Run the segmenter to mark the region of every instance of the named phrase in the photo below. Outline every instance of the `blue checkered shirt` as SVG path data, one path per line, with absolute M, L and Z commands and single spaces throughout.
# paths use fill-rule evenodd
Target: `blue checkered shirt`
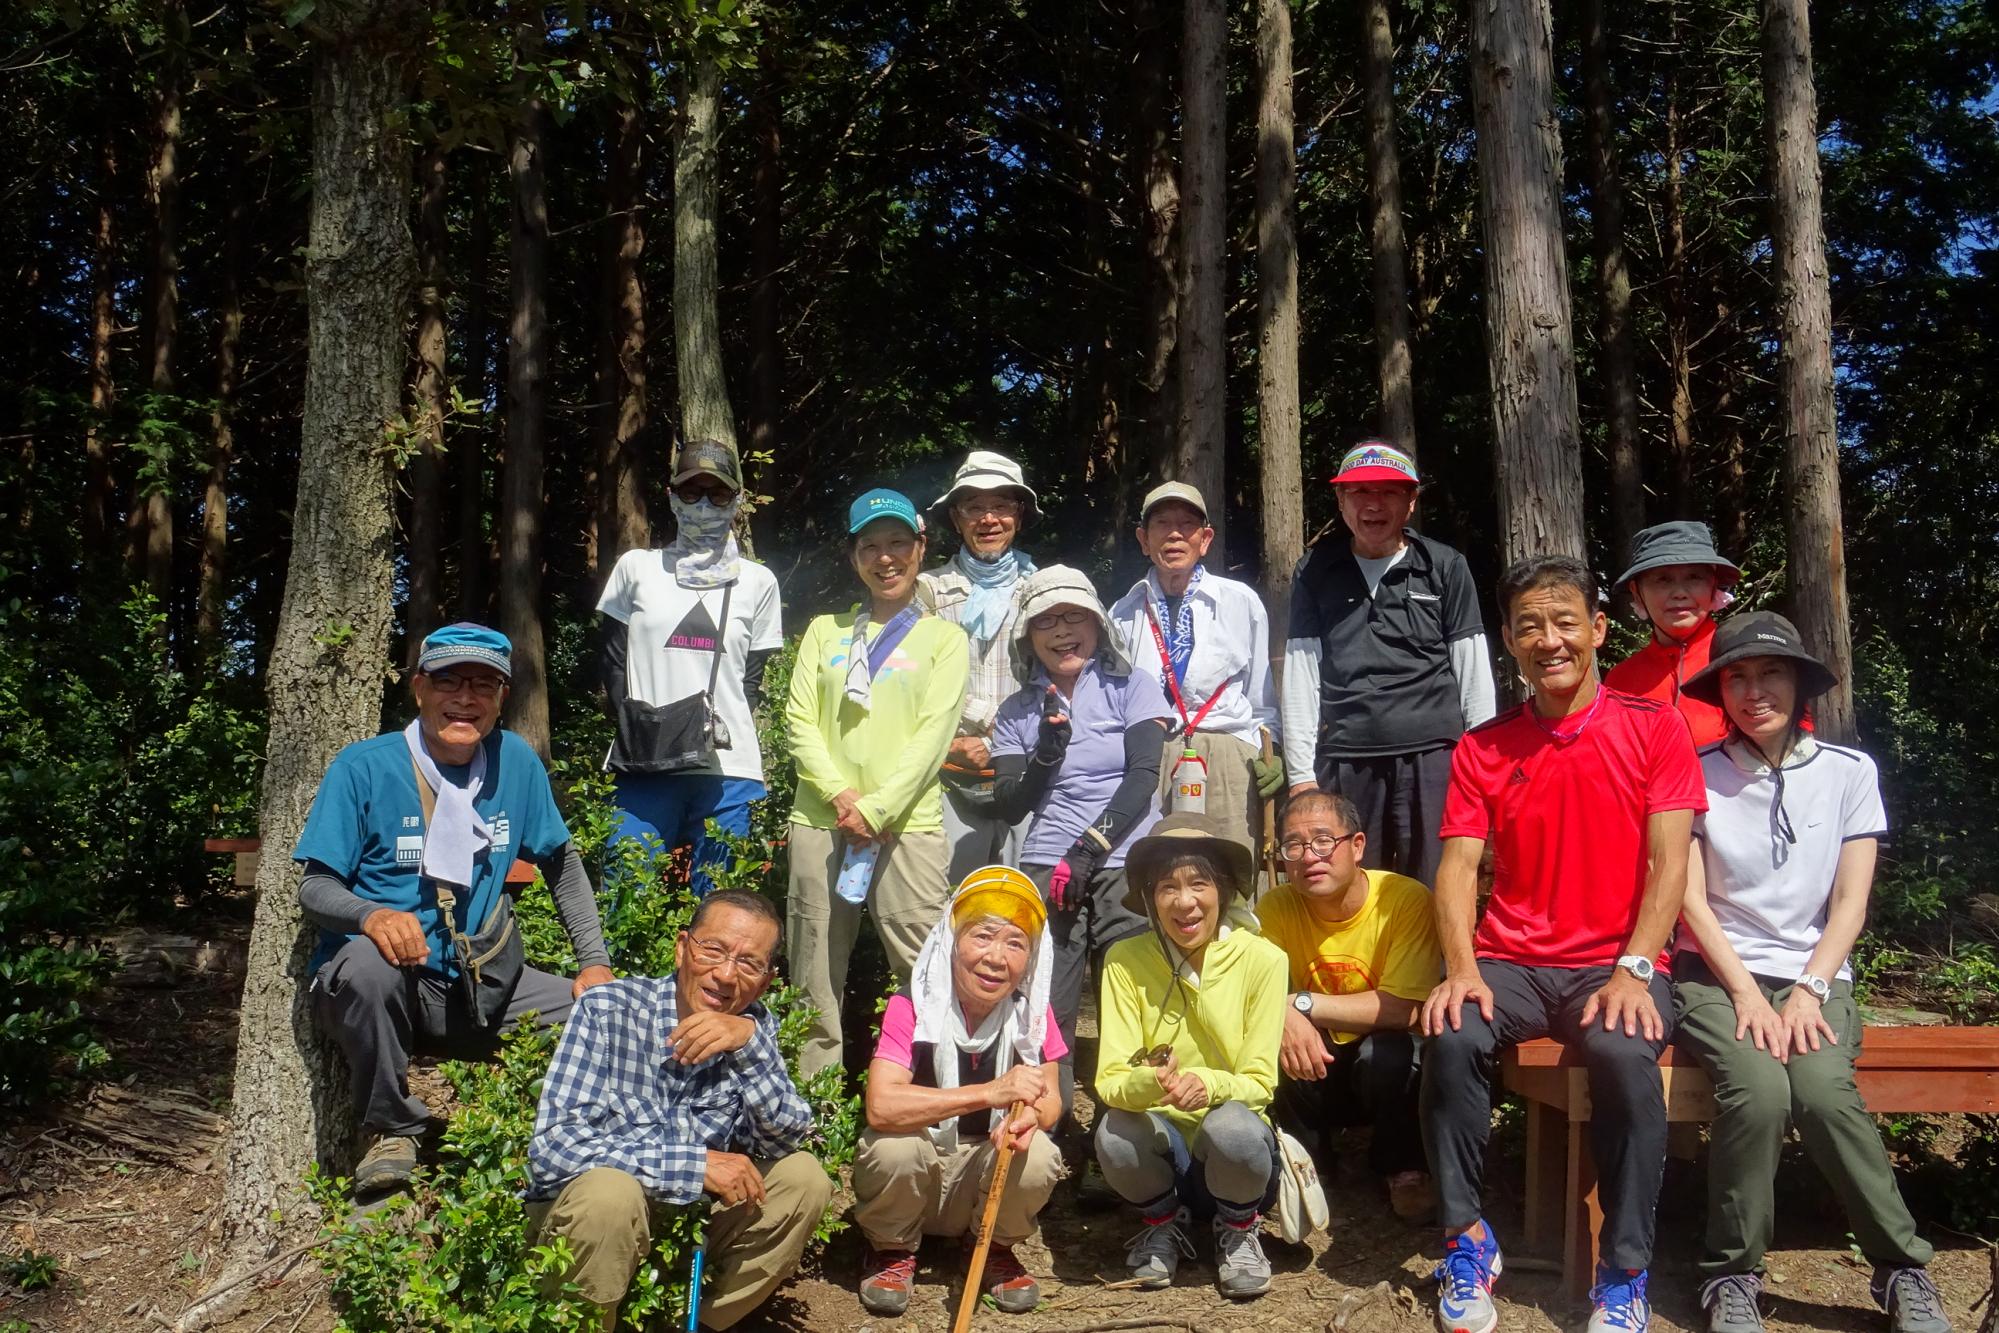
M 759 1005 L 747 1013 L 757 1027 L 747 1045 L 688 1068 L 668 1056 L 665 1039 L 678 1022 L 674 979 L 631 978 L 594 986 L 574 1004 L 544 1083 L 528 1158 L 530 1200 L 553 1199 L 567 1182 L 593 1167 L 615 1167 L 635 1177 L 651 1200 L 685 1206 L 702 1198 L 707 1150 L 714 1149 L 763 1158 L 783 1157 L 798 1148 L 812 1124 L 812 1111 L 789 1079 L 777 1044 L 775 1021 Z

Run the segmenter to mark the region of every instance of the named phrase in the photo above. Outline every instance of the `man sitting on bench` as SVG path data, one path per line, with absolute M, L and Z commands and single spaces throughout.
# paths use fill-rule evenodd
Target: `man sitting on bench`
M 1693 815 L 1707 804 L 1688 724 L 1672 706 L 1601 687 L 1594 658 L 1607 632 L 1595 576 L 1577 559 L 1548 556 L 1523 559 L 1505 572 L 1498 591 L 1503 639 L 1534 696 L 1464 736 L 1453 757 L 1435 905 L 1447 976 L 1425 1001 L 1421 1110 L 1426 1149 L 1438 1187 L 1447 1248 L 1439 1273 L 1439 1321 L 1446 1333 L 1491 1333 L 1498 1321 L 1489 1289 L 1501 1270 L 1500 1246 L 1481 1215 L 1481 1177 L 1491 1119 L 1491 1082 L 1499 1048 L 1549 1034 L 1580 1050 L 1592 1102 L 1591 1148 L 1603 1184 L 1604 1218 L 1589 1333 L 1644 1333 L 1650 1318 L 1645 1286 L 1668 1131 L 1658 1057 L 1667 1043 L 1672 1006 L 1667 978 L 1657 965 L 1682 904 Z M 1490 904 L 1475 931 L 1480 858 L 1489 841 L 1496 849 Z

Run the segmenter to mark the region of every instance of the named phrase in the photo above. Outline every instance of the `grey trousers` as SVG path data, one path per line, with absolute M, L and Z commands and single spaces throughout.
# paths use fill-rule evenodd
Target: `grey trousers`
M 1278 1167 L 1275 1135 L 1270 1126 L 1245 1104 L 1231 1099 L 1206 1111 L 1190 1144 L 1180 1129 L 1162 1112 L 1104 1108 L 1096 1123 L 1095 1148 L 1104 1179 L 1120 1197 L 1137 1206 L 1148 1221 L 1168 1217 L 1184 1203 L 1197 1215 L 1212 1214 L 1235 1224 L 1252 1220 L 1274 1202 Z
M 380 1133 L 422 1134 L 430 1118 L 423 1102 L 408 1093 L 407 1074 L 410 1055 L 418 1050 L 460 1058 L 490 1054 L 503 1033 L 531 1010 L 543 1026 L 563 1023 L 572 1005 L 571 980 L 529 968 L 525 968 L 500 1025 L 492 1030 L 478 1029 L 449 997 L 454 983 L 427 969 L 401 969 L 387 962 L 373 942 L 363 937 L 349 941 L 312 976 L 309 999 L 315 1020 L 340 1046 L 350 1066 L 358 1120 L 367 1130 Z
M 1010 825 L 995 817 L 977 812 L 956 792 L 946 786 L 943 795 L 942 819 L 949 848 L 948 878 L 952 890 L 974 870 L 987 865 L 1017 866 L 1021 846 L 1032 817 L 1023 818 L 1018 824 Z

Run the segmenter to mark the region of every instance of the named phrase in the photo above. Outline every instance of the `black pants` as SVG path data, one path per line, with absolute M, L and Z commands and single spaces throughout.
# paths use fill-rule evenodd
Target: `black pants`
M 351 940 L 313 975 L 310 997 L 315 1020 L 341 1047 L 350 1067 L 358 1121 L 371 1132 L 421 1135 L 430 1119 L 423 1101 L 408 1094 L 407 1074 L 410 1055 L 419 1049 L 459 1058 L 477 1058 L 491 1052 L 502 1034 L 530 1010 L 544 1026 L 564 1022 L 572 1005 L 570 980 L 526 967 L 500 1024 L 490 1032 L 472 1025 L 461 1002 L 452 1002 L 448 980 L 427 968 L 401 969 L 387 962 L 373 942 L 364 937 Z
M 1356 1041 L 1332 1045 L 1333 1056 L 1323 1079 L 1297 1080 L 1281 1074 L 1271 1110 L 1278 1124 L 1316 1155 L 1323 1150 L 1328 1128 L 1372 1125 L 1369 1165 L 1376 1174 L 1385 1176 L 1426 1166 L 1418 1116 L 1420 1065 L 1416 1038 L 1408 1032 L 1383 1032 L 1369 1034 Z
M 1462 1026 L 1427 1040 L 1421 1080 L 1421 1119 L 1426 1150 L 1438 1187 L 1442 1223 L 1448 1228 L 1468 1227 L 1481 1216 L 1482 1173 L 1492 1114 L 1491 1085 L 1500 1048 L 1550 1034 L 1577 1050 L 1585 1061 L 1591 1105 L 1590 1144 L 1600 1181 L 1604 1217 L 1600 1241 L 1604 1264 L 1636 1270 L 1650 1266 L 1656 1210 L 1666 1151 L 1667 1121 L 1658 1058 L 1667 1043 L 1603 1030 L 1601 1016 L 1586 1031 L 1579 1020 L 1589 998 L 1611 978 L 1612 967 L 1565 969 L 1480 960 L 1480 971 L 1493 993 L 1494 1020 L 1488 1025 L 1473 1002 L 1462 1007 Z M 1649 986 L 1669 1040 L 1674 1017 L 1670 983 L 1662 973 Z
M 1366 863 L 1413 879 L 1433 888 L 1441 853 L 1440 831 L 1454 746 L 1448 745 L 1415 753 L 1366 757 L 1318 756 L 1315 766 L 1320 788 L 1346 796 L 1354 803 L 1367 843 Z

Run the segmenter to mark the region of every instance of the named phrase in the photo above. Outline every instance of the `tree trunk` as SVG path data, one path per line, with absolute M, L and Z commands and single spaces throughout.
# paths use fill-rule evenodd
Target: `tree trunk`
M 1680 42 L 1677 3 L 1668 8 L 1670 42 L 1664 79 L 1664 197 L 1662 209 L 1664 264 L 1663 300 L 1668 380 L 1668 416 L 1667 429 L 1670 507 L 1676 519 L 1694 516 L 1694 438 L 1690 317 L 1687 283 L 1688 259 L 1684 212 L 1682 122 L 1679 91 Z
M 247 172 L 240 159 L 230 172 L 225 230 L 216 377 L 216 401 L 212 410 L 209 463 L 204 489 L 196 629 L 196 640 L 203 660 L 214 660 L 221 650 L 223 617 L 226 603 L 226 564 L 228 537 L 228 478 L 234 450 L 233 425 L 237 393 L 241 379 L 241 338 L 243 322 L 242 280 L 249 213 Z
M 415 369 L 409 414 L 417 450 L 410 460 L 407 547 L 409 590 L 404 629 L 412 660 L 422 639 L 440 623 L 442 614 L 441 553 L 443 538 L 443 472 L 445 461 L 445 423 L 450 407 L 447 342 L 448 227 L 447 223 L 448 171 L 445 148 L 432 142 L 418 164 L 417 286 L 414 343 Z
M 1852 680 L 1853 657 L 1848 613 L 1835 407 L 1829 286 L 1821 208 L 1820 169 L 1807 0 L 1765 0 L 1764 78 L 1772 157 L 1773 244 L 1781 312 L 1779 376 L 1786 447 L 1788 592 L 1792 613 L 1807 646 L 1831 669 L 1839 684 L 1813 704 L 1819 735 L 1838 743 L 1854 735 Z
M 1473 84 L 1487 291 L 1486 327 L 1503 557 L 1508 563 L 1531 554 L 1554 553 L 1585 557 L 1582 484 L 1569 299 L 1560 207 L 1562 160 L 1552 100 L 1551 23 L 1547 0 L 1472 0 Z
M 1645 521 L 1642 465 L 1638 432 L 1638 401 L 1631 321 L 1632 306 L 1631 285 L 1623 231 L 1623 199 L 1605 18 L 1605 0 L 1585 0 L 1583 54 L 1587 113 L 1585 119 L 1600 307 L 1598 326 L 1606 411 L 1615 560 L 1623 558 Z
M 491 431 L 490 418 L 482 418 L 477 428 L 455 431 L 454 449 L 457 490 L 457 542 L 459 550 L 459 614 L 466 619 L 484 622 L 490 614 L 489 542 L 485 529 L 487 477 L 487 444 Z M 469 275 L 465 295 L 464 378 L 470 397 L 481 404 L 488 402 L 492 359 L 490 270 L 492 243 L 490 220 L 491 191 L 487 169 L 482 161 L 475 161 L 468 210 Z
M 1399 157 L 1395 123 L 1394 80 L 1394 43 L 1387 0 L 1362 0 L 1362 45 L 1365 91 L 1365 157 L 1372 213 L 1370 236 L 1374 325 L 1381 403 L 1378 429 L 1383 437 L 1415 456 L 1416 446 L 1411 331 Z
M 146 183 L 152 222 L 141 336 L 148 388 L 157 395 L 173 391 L 173 359 L 177 330 L 178 259 L 177 238 L 179 184 L 177 155 L 181 131 L 182 65 L 177 55 L 168 57 L 155 107 L 152 154 Z M 153 475 L 143 480 L 136 502 L 143 506 L 138 550 L 145 583 L 164 611 L 171 612 L 174 534 L 172 458 L 153 459 Z M 169 27 L 178 16 L 179 4 L 174 0 L 167 5 Z M 170 32 L 167 39 L 170 45 L 180 39 Z
M 309 327 L 297 490 L 282 610 L 268 667 L 269 731 L 260 802 L 260 834 L 267 849 L 293 847 L 327 764 L 341 747 L 378 730 L 391 608 L 393 516 L 389 467 L 383 456 L 384 426 L 399 410 L 412 260 L 406 200 L 410 176 L 402 113 L 420 9 L 414 0 L 350 0 L 315 10 L 311 114 L 313 187 L 305 276 Z M 303 981 L 309 943 L 296 900 L 298 873 L 286 854 L 263 857 L 242 1004 L 221 1214 L 232 1259 L 224 1268 L 225 1282 L 266 1253 L 277 1235 L 276 1208 L 293 1215 L 302 1171 L 315 1154 L 339 1167 L 351 1158 L 353 1125 L 340 1056 L 313 1030 Z M 185 1328 L 250 1294 L 247 1283 L 183 1318 Z
M 1262 585 L 1270 614 L 1272 643 L 1279 661 L 1287 633 L 1290 576 L 1303 551 L 1303 487 L 1300 452 L 1298 264 L 1294 212 L 1295 170 L 1290 0 L 1259 0 L 1257 36 L 1259 82 L 1256 196 L 1259 311 L 1259 438 L 1262 515 Z
M 647 414 L 646 315 L 641 261 L 645 239 L 641 202 L 645 107 L 628 103 L 615 107 L 609 145 L 606 197 L 608 215 L 603 238 L 602 293 L 604 339 L 600 364 L 595 541 L 596 572 L 607 572 L 625 551 L 647 545 L 649 532 L 642 490 L 641 438 Z
M 781 148 L 781 74 L 773 40 L 767 35 L 759 51 L 759 65 L 749 110 L 754 155 L 750 244 L 749 333 L 751 346 L 749 407 L 747 437 L 749 454 L 774 461 L 779 455 L 782 416 L 783 348 L 781 328 L 783 171 Z
M 1227 566 L 1225 470 L 1226 431 L 1224 290 L 1226 269 L 1225 61 L 1227 22 L 1222 0 L 1185 0 L 1182 57 L 1182 148 L 1179 358 L 1181 402 L 1172 476 L 1201 490 L 1215 534 L 1214 563 L 1219 569 Z
M 692 56 L 682 80 L 674 171 L 674 327 L 682 435 L 684 441 L 715 440 L 736 447 L 737 438 L 723 364 L 718 302 L 717 214 L 718 166 L 716 139 L 719 128 L 721 69 L 712 58 Z
M 512 641 L 513 662 L 507 723 L 546 760 L 550 741 L 549 704 L 541 611 L 542 571 L 541 561 L 547 359 L 546 290 L 549 238 L 545 175 L 546 107 L 540 96 L 524 96 L 509 146 L 512 193 L 510 260 L 511 304 L 508 350 L 506 444 L 497 527 L 500 547 L 499 625 Z M 533 63 L 546 41 L 539 6 L 522 6 L 516 14 L 517 41 L 523 63 Z
M 1175 56 L 1171 30 L 1157 0 L 1132 0 L 1135 46 L 1130 94 L 1134 127 L 1131 159 L 1141 225 L 1137 345 L 1137 392 L 1131 424 L 1140 436 L 1134 452 L 1147 459 L 1152 475 L 1165 476 L 1172 468 L 1178 428 L 1179 390 L 1175 359 L 1179 320 L 1178 249 L 1179 188 L 1173 141 L 1172 73 Z
M 105 429 L 115 394 L 111 370 L 111 343 L 116 330 L 115 305 L 116 260 L 113 195 L 117 163 L 111 135 L 106 134 L 100 148 L 96 216 L 93 237 L 89 362 L 89 412 L 85 443 L 87 478 L 81 525 L 86 559 L 94 563 L 106 560 L 114 492 L 110 448 Z

